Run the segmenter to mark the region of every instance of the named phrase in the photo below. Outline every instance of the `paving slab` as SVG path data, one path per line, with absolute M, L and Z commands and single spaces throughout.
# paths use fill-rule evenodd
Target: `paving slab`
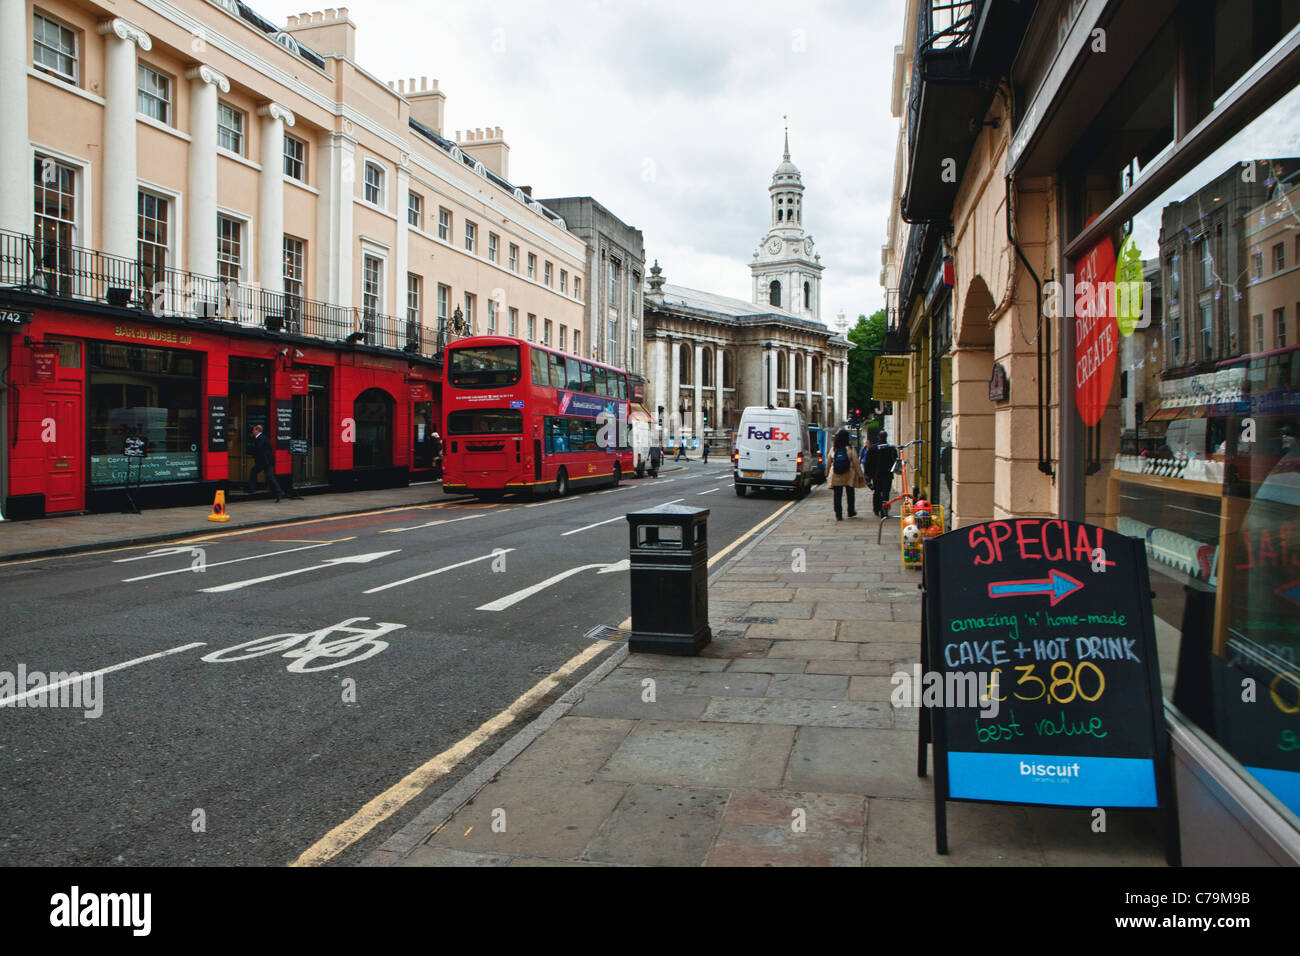
M 728 670 L 722 673 L 703 674 L 687 689 L 686 693 L 723 697 L 763 697 L 772 678 L 768 673 L 748 673 Z
M 559 720 L 502 770 L 500 776 L 565 777 L 589 780 L 612 754 L 634 725 L 634 720 L 576 716 L 566 716 Z
M 919 642 L 914 645 L 868 642 L 855 644 L 858 648 L 858 658 L 866 660 L 915 661 L 919 659 Z
M 418 846 L 397 865 L 415 867 L 450 867 L 469 868 L 510 866 L 513 856 L 499 853 L 488 853 L 465 851 L 427 845 Z
M 1157 813 L 1120 809 L 1107 810 L 1104 818 L 1105 830 L 1100 832 L 1094 829 L 1095 820 L 1093 808 L 1057 807 L 1028 807 L 1026 811 L 1035 840 L 1050 866 L 1110 866 L 1123 867 L 1146 866 L 1167 866 L 1160 818 Z
M 764 658 L 772 645 L 772 640 L 741 638 L 719 638 L 715 629 L 712 642 L 701 650 L 700 656 L 706 658 L 734 659 L 741 658 Z
M 856 700 L 889 701 L 894 687 L 891 676 L 853 676 L 850 680 L 847 695 L 848 699 Z
M 769 657 L 761 659 L 747 659 L 733 660 L 727 669 L 727 673 L 764 673 L 768 674 L 785 673 L 803 673 L 808 661 L 799 660 L 775 659 Z
M 625 784 L 613 781 L 582 782 L 564 779 L 547 780 L 542 786 L 535 777 L 501 777 L 489 783 L 471 802 L 456 813 L 445 825 L 426 840 L 425 845 L 483 852 L 576 859 L 595 836 L 601 825 L 612 813 L 628 788 Z M 503 817 L 493 812 L 498 809 L 504 811 L 504 832 L 494 832 L 493 823 Z
M 719 825 L 728 796 L 727 790 L 644 784 L 634 784 L 582 856 L 583 860 L 616 864 L 662 866 L 698 866 L 704 862 Z
M 668 693 L 655 686 L 653 700 L 646 700 L 645 696 L 649 689 L 635 688 L 617 688 L 605 689 L 598 686 L 586 694 L 582 701 L 570 709 L 570 714 L 577 716 L 640 719 L 675 720 L 693 720 L 699 718 L 705 707 L 706 699 L 692 695 Z
M 727 661 L 723 660 L 698 657 L 682 657 L 646 654 L 630 654 L 619 668 L 702 672 L 707 671 L 721 671 L 726 669 Z
M 852 622 L 891 621 L 891 607 L 887 604 L 873 604 L 868 602 L 856 603 L 842 600 L 835 602 L 820 602 L 816 605 L 813 617 L 817 620 L 829 619 L 839 621 Z
M 785 725 L 852 728 L 887 728 L 891 726 L 891 718 L 888 706 L 872 702 L 779 699 L 770 697 L 761 699 L 713 698 L 701 717 L 705 721 L 732 723 L 777 724 Z
M 712 866 L 861 866 L 868 813 L 864 798 L 837 795 L 775 791 L 736 790 L 731 794 L 714 847 L 710 852 L 707 863 Z
M 861 643 L 879 643 L 896 645 L 909 644 L 914 652 L 919 646 L 921 634 L 918 624 L 887 621 L 860 621 L 842 621 L 838 633 L 837 640 Z
M 822 726 L 805 726 L 800 728 L 784 784 L 791 789 L 902 798 L 928 799 L 933 791 L 932 781 L 916 777 L 916 734 L 890 729 L 850 729 Z M 888 706 L 883 709 L 888 718 Z
M 868 866 L 1044 866 L 1045 856 L 1035 843 L 1025 808 L 1005 805 L 974 803 L 947 803 L 948 856 L 941 856 L 935 852 L 933 803 L 928 800 L 875 798 L 869 800 L 865 861 Z
M 738 724 L 653 721 L 643 721 L 633 730 L 598 774 L 600 780 L 706 787 L 729 787 L 775 788 L 780 786 L 795 733 L 794 727 Z
M 893 673 L 891 663 L 882 661 L 844 660 L 809 661 L 804 673 L 813 674 L 845 675 L 858 676 L 887 676 Z
M 839 675 L 795 675 L 777 675 L 773 677 L 766 696 L 777 698 L 789 698 L 835 700 L 845 700 L 850 679 Z
M 821 641 L 830 642 L 835 640 L 837 622 L 829 620 L 811 621 L 813 620 L 786 619 L 774 624 L 751 624 L 746 629 L 746 638 L 779 641 L 806 641 L 810 642 Z

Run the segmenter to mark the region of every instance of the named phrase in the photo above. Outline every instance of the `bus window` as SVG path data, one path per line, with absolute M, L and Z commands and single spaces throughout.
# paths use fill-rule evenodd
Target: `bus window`
M 453 349 L 450 353 L 450 380 L 453 387 L 465 389 L 513 386 L 520 381 L 520 351 L 517 345 L 503 346 L 484 346 Z
M 608 396 L 607 377 L 607 370 L 602 367 L 594 367 L 595 393 L 602 396 Z
M 566 363 L 567 389 L 573 391 L 582 391 L 582 382 L 580 369 L 581 363 L 575 358 L 567 358 Z
M 565 358 L 561 355 L 553 353 L 548 353 L 550 366 L 550 386 L 561 390 L 566 387 Z
M 498 434 L 522 434 L 523 428 L 522 414 L 518 411 L 502 410 L 466 410 L 452 412 L 448 415 L 447 426 L 448 434 L 452 436 L 465 435 Z
M 590 394 L 595 394 L 593 365 L 585 362 L 581 364 L 581 374 L 582 374 L 580 390 Z
M 628 384 L 626 375 L 619 374 L 617 377 L 618 398 L 626 400 L 628 397 Z
M 531 352 L 531 359 L 532 381 L 533 385 L 549 386 L 549 372 L 548 353 L 540 349 L 533 348 Z

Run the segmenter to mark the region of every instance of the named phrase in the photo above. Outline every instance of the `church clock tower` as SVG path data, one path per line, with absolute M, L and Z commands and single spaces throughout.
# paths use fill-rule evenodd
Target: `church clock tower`
M 820 280 L 824 267 L 815 251 L 813 239 L 804 232 L 803 187 L 800 171 L 791 161 L 787 127 L 783 160 L 774 173 L 769 189 L 771 208 L 771 225 L 751 263 L 753 278 L 753 301 L 756 305 L 775 307 L 813 321 L 820 321 Z

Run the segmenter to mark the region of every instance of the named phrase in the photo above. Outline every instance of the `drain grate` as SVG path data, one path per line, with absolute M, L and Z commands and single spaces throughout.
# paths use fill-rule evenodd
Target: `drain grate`
M 589 639 L 611 641 L 627 640 L 631 634 L 630 630 L 625 630 L 609 625 L 598 625 L 587 632 L 584 636 Z
M 726 619 L 727 623 L 754 624 L 773 624 L 778 623 L 778 619 L 767 617 L 732 617 Z

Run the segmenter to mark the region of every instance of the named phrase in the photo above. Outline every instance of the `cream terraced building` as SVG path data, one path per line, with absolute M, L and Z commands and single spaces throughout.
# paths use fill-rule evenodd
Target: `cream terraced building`
M 508 148 L 499 127 L 443 136 L 445 94 L 428 79 L 385 82 L 355 62 L 355 27 L 344 7 L 294 17 L 280 28 L 234 0 L 137 0 L 101 4 L 64 0 L 0 0 L 0 229 L 138 261 L 153 277 L 204 276 L 382 316 L 418 326 L 427 342 L 460 311 L 468 331 L 514 334 L 578 353 L 583 347 L 586 246 L 557 215 L 508 182 Z M 222 315 L 261 325 L 263 315 Z

